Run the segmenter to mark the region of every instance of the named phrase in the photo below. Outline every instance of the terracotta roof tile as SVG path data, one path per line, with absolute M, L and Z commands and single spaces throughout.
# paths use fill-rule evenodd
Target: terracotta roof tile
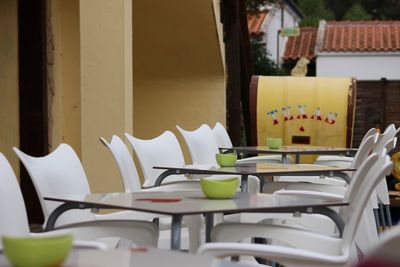
M 400 21 L 330 21 L 326 23 L 324 42 L 321 51 L 330 52 L 379 52 L 400 51 Z
M 305 57 L 312 60 L 315 56 L 315 49 L 317 34 L 317 28 L 313 27 L 305 27 L 300 29 L 300 36 L 294 37 L 289 37 L 286 43 L 285 50 L 283 58 L 286 60 L 291 59 L 298 59 L 302 57 Z
M 260 31 L 260 29 L 266 17 L 267 17 L 268 11 L 262 11 L 256 14 L 248 14 L 247 16 L 247 20 L 248 24 L 249 34 L 253 34 L 258 35 L 258 34 L 262 34 L 264 33 Z

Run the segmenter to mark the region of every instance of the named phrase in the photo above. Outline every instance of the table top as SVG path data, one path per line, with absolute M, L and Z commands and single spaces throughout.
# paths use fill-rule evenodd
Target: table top
M 283 196 L 271 194 L 252 194 L 243 192 L 239 192 L 231 199 L 215 200 L 207 199 L 200 190 L 188 190 L 184 191 L 164 192 L 115 193 L 93 194 L 76 196 L 52 197 L 48 196 L 44 199 L 61 202 L 79 204 L 88 204 L 100 208 L 107 208 L 132 210 L 156 213 L 170 215 L 180 215 L 201 214 L 221 212 L 230 212 L 234 213 L 241 212 L 286 212 L 303 211 L 308 208 L 313 208 L 339 206 L 349 205 L 344 201 L 334 201 L 311 198 L 292 196 Z
M 67 267 L 108 267 L 112 266 L 119 267 L 131 267 L 135 266 L 158 267 L 188 267 L 186 266 L 197 267 L 245 267 L 250 265 L 242 263 L 237 263 L 226 261 L 214 260 L 206 256 L 199 255 L 152 248 L 136 248 L 138 249 L 124 250 L 93 250 L 89 249 L 79 250 L 73 250 L 62 266 Z M 11 266 L 4 255 L 0 251 L 0 267 L 9 267 Z
M 278 149 L 272 149 L 266 146 L 243 146 L 245 147 L 221 148 L 219 149 L 229 151 L 234 151 L 240 153 L 253 153 L 258 154 L 256 153 L 279 154 L 340 154 L 351 155 L 356 153 L 358 149 L 354 148 L 333 147 L 329 146 L 283 146 Z
M 175 174 L 185 174 L 189 173 L 198 174 L 221 174 L 244 175 L 263 175 L 267 176 L 276 175 L 291 175 L 295 174 L 304 175 L 317 175 L 332 172 L 337 172 L 354 171 L 357 169 L 311 164 L 291 164 L 269 163 L 238 163 L 233 167 L 219 167 L 218 165 L 208 164 L 185 165 L 181 167 L 177 166 L 156 166 L 153 168 L 157 169 L 174 170 L 178 172 Z

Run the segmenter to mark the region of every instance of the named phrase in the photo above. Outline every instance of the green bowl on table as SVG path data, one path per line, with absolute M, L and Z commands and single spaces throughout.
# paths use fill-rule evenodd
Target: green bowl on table
M 210 199 L 230 199 L 234 196 L 235 196 L 239 183 L 239 178 L 234 177 L 230 178 L 217 178 L 205 177 L 200 180 L 201 188 L 205 196 Z
M 5 236 L 2 237 L 3 249 L 5 255 L 11 264 L 18 267 L 49 267 L 60 266 L 64 261 L 68 255 L 71 249 L 73 240 L 73 236 L 69 234 L 64 235 L 43 237 L 27 237 Z
M 267 138 L 266 140 L 267 146 L 271 149 L 279 149 L 282 145 L 282 138 Z
M 237 154 L 235 153 L 217 153 L 216 156 L 216 160 L 219 166 L 224 167 L 231 167 L 235 166 L 237 159 Z

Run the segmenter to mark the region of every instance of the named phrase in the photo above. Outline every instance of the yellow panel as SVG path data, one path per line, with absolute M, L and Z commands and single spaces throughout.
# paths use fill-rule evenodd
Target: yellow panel
M 293 136 L 310 138 L 310 145 L 327 146 L 334 146 L 345 147 L 347 134 L 347 120 L 349 89 L 352 83 L 352 78 L 332 78 L 310 77 L 272 77 L 260 76 L 258 83 L 257 106 L 257 137 L 259 145 L 266 145 L 266 137 L 282 137 L 285 145 L 289 145 L 293 144 Z

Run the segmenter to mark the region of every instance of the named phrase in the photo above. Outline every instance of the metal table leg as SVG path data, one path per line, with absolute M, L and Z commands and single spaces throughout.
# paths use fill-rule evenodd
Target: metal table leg
M 390 228 L 392 225 L 392 220 L 391 216 L 390 205 L 384 205 L 385 209 L 386 218 L 387 222 L 387 224 Z
M 379 210 L 377 209 L 373 209 L 373 211 L 375 219 L 377 230 L 378 235 L 380 233 L 380 229 L 381 225 L 379 217 Z
M 172 216 L 171 235 L 171 241 L 170 246 L 172 250 L 180 250 L 181 233 L 182 215 L 174 215 Z
M 384 211 L 383 206 L 384 205 L 380 203 L 378 204 L 379 210 L 379 215 L 382 227 L 382 230 L 384 230 L 384 229 L 387 225 L 386 223 Z
M 296 164 L 300 163 L 300 154 L 295 154 L 295 162 Z

